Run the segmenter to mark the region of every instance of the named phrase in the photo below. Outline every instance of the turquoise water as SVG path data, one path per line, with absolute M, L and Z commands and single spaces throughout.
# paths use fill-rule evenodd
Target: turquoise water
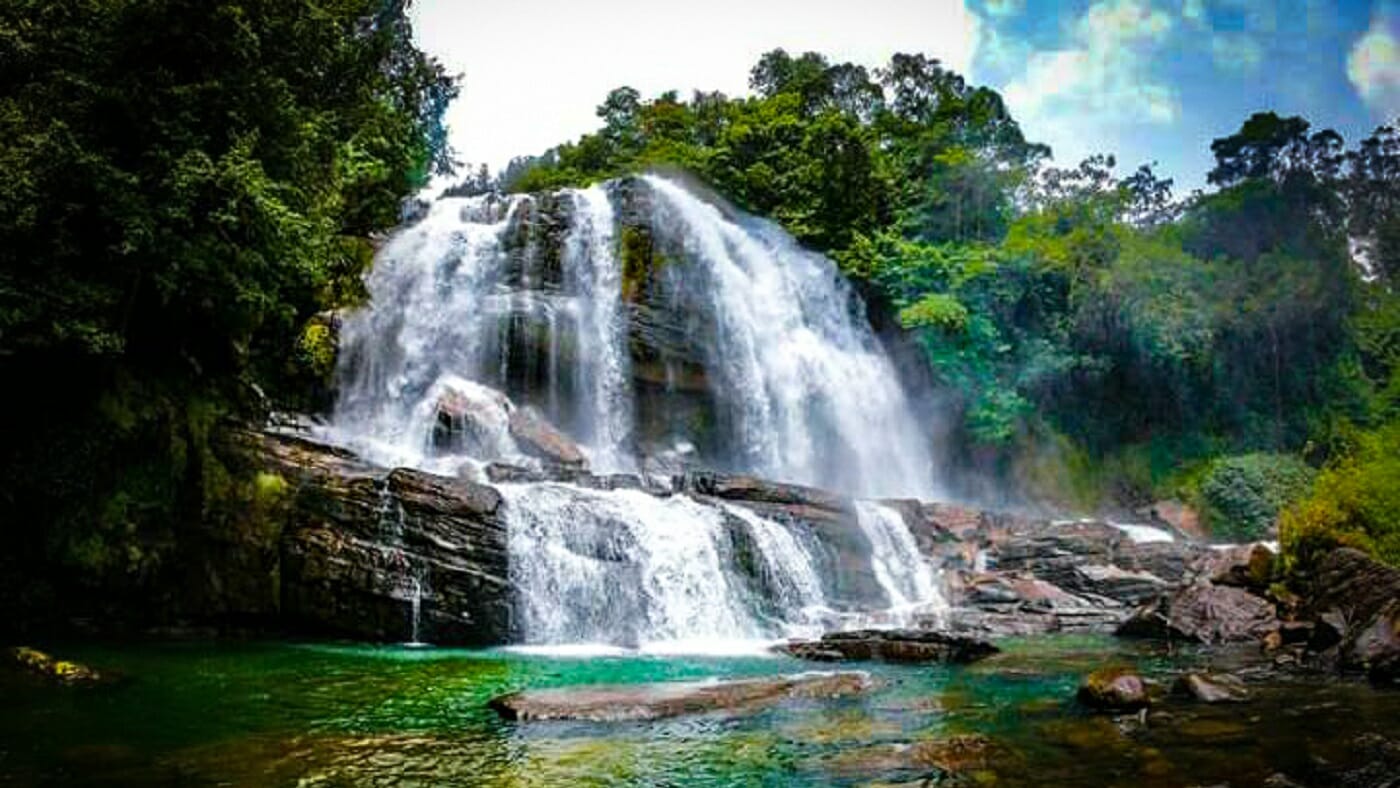
M 1276 771 L 1305 769 L 1315 756 L 1344 762 L 1357 736 L 1368 731 L 1388 732 L 1400 718 L 1400 696 L 1346 683 L 1272 683 L 1255 687 L 1256 702 L 1237 707 L 1206 707 L 1173 700 L 1157 707 L 1147 725 L 1084 714 L 1071 701 L 1083 675 L 1107 662 L 1128 662 L 1160 681 L 1205 657 L 1106 639 L 1053 637 L 1010 644 L 1007 653 L 971 667 L 868 666 L 880 686 L 857 699 L 793 701 L 746 716 L 715 714 L 646 723 L 507 723 L 484 706 L 491 697 L 524 688 L 769 675 L 810 670 L 813 665 L 779 657 L 707 658 L 662 657 L 554 658 L 494 652 L 337 645 L 179 643 L 117 647 L 52 647 L 54 654 L 125 676 L 117 685 L 92 689 L 58 688 L 9 677 L 0 684 L 0 785 L 484 785 L 862 785 L 937 780 L 954 771 L 973 785 L 1185 785 L 1229 779 L 1233 785 L 1257 784 Z

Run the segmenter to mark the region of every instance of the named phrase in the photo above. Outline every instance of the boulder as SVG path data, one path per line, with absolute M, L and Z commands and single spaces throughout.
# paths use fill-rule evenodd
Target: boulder
M 1196 568 L 1200 575 L 1214 584 L 1232 586 L 1258 591 L 1266 590 L 1271 582 L 1276 555 L 1273 550 L 1262 543 L 1235 546 L 1216 551 L 1203 557 L 1197 564 Z
M 9 650 L 7 655 L 11 665 L 31 675 L 52 683 L 67 686 L 89 686 L 101 684 L 109 680 L 105 675 L 83 664 L 55 658 L 44 652 L 30 647 L 17 647 Z
M 436 383 L 430 394 L 433 412 L 432 446 L 442 452 L 464 453 L 482 459 L 492 459 L 510 454 L 513 447 L 510 434 L 511 414 L 514 409 L 506 395 L 492 388 L 467 380 L 453 377 Z
M 1200 582 L 1161 595 L 1141 608 L 1118 629 L 1117 634 L 1126 636 L 1189 640 L 1208 644 L 1260 640 L 1280 627 L 1273 604 L 1242 589 Z
M 1078 688 L 1077 697 L 1080 703 L 1097 710 L 1119 712 L 1137 711 L 1150 705 L 1146 682 L 1137 674 L 1130 669 L 1122 667 L 1108 667 L 1093 671 Z
M 1318 623 L 1313 635 L 1315 649 L 1327 648 L 1335 642 L 1339 667 L 1348 671 L 1366 672 L 1373 680 L 1384 682 L 1400 679 L 1400 570 L 1381 564 L 1360 551 L 1344 548 L 1331 551 L 1317 562 L 1304 588 L 1305 607 Z
M 1248 699 L 1248 693 L 1239 679 L 1233 676 L 1195 673 L 1188 673 L 1179 677 L 1173 685 L 1173 692 L 1178 695 L 1191 698 L 1207 704 L 1243 702 Z
M 650 720 L 711 712 L 748 713 L 793 698 L 828 698 L 849 696 L 863 692 L 872 686 L 870 675 L 860 672 L 834 672 L 724 681 L 711 680 L 632 685 L 586 686 L 522 691 L 493 699 L 488 705 L 506 719 L 521 721 L 576 720 L 603 722 Z
M 1400 680 L 1400 597 L 1381 609 L 1369 622 L 1360 627 L 1346 640 L 1346 647 L 1343 651 L 1344 667 L 1350 667 L 1366 672 L 1371 679 L 1378 682 L 1392 682 Z
M 587 464 L 586 456 L 577 444 L 547 420 L 535 407 L 514 408 L 510 413 L 508 421 L 509 432 L 519 449 L 527 455 L 568 468 L 584 468 Z
M 794 640 L 778 646 L 777 650 L 798 658 L 816 661 L 879 661 L 899 663 L 971 663 L 999 652 L 997 647 L 985 641 L 967 636 L 935 631 L 913 630 L 857 630 L 845 632 L 828 633 L 818 640 Z

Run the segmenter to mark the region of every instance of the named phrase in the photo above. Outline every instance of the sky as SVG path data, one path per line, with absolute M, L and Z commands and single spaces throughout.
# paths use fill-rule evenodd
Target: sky
M 924 52 L 977 83 L 1000 91 L 1029 138 L 1052 146 L 1057 164 L 1069 167 L 1091 153 L 1114 153 L 1124 173 L 1151 161 L 1183 191 L 1203 185 L 1210 165 L 1209 140 L 1234 132 L 1246 116 L 1261 109 L 1305 116 L 1318 127 L 1333 127 L 1353 141 L 1400 115 L 1400 0 L 775 0 L 529 0 L 416 0 L 414 13 L 420 44 L 462 78 L 462 94 L 448 115 L 458 158 L 498 169 L 514 156 L 539 153 L 597 128 L 596 107 L 611 89 L 628 84 L 649 97 L 667 90 L 720 90 L 732 96 L 747 94 L 748 71 L 762 53 L 781 46 L 791 52 L 818 51 L 832 60 L 879 67 L 895 52 Z

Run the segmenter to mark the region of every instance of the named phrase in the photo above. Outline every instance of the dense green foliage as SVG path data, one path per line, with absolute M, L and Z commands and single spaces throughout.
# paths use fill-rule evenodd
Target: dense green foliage
M 1400 423 L 1391 422 L 1383 428 L 1356 434 L 1319 475 L 1310 496 L 1283 513 L 1280 526 L 1281 538 L 1287 555 L 1296 561 L 1306 562 L 1319 551 L 1342 545 L 1363 549 L 1394 565 L 1400 565 Z
M 456 85 L 412 43 L 404 0 L 13 0 L 0 6 L 0 356 L 4 390 L 0 490 L 11 560 L 64 561 L 94 579 L 144 576 L 159 570 L 181 520 L 198 521 L 211 473 L 207 436 L 220 417 L 256 415 L 275 400 L 297 406 L 325 370 L 328 325 L 312 316 L 360 298 L 360 275 L 373 254 L 369 236 L 398 222 L 401 199 L 447 161 L 440 117 Z
M 1149 165 L 1120 179 L 1111 156 L 1095 156 L 1071 170 L 1049 167 L 1046 148 L 1027 142 L 995 91 L 973 86 L 925 56 L 898 55 L 877 71 L 778 50 L 765 55 L 751 73 L 751 98 L 697 92 L 688 102 L 671 92 L 648 102 L 629 87 L 613 91 L 599 109 L 602 129 L 537 158 L 517 160 L 501 177 L 505 187 L 521 190 L 580 184 L 654 166 L 679 166 L 701 177 L 742 207 L 774 217 L 806 244 L 829 252 L 877 307 L 922 347 L 942 396 L 956 410 L 952 464 L 972 480 L 994 475 L 1032 496 L 1085 507 L 1138 504 L 1160 494 L 1198 498 L 1201 478 L 1209 478 L 1226 532 L 1257 533 L 1281 501 L 1270 491 L 1254 502 L 1233 501 L 1233 486 L 1298 477 L 1297 460 L 1254 456 L 1201 473 L 1211 459 L 1264 451 L 1326 460 L 1350 425 L 1376 425 L 1396 416 L 1400 315 L 1393 289 L 1400 266 L 1400 133 L 1386 126 L 1348 150 L 1341 136 L 1300 119 L 1261 112 L 1212 146 L 1211 190 L 1179 200 Z
M 1300 459 L 1289 455 L 1255 453 L 1247 455 L 1220 458 L 1211 463 L 1200 482 L 1199 488 L 1203 514 L 1213 533 L 1242 540 L 1255 540 L 1267 537 L 1281 510 L 1308 493 L 1316 472 Z

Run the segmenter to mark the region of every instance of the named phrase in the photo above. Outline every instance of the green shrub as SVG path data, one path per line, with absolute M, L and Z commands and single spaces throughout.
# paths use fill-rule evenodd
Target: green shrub
M 1280 535 L 1285 559 L 1291 567 L 1308 563 L 1312 556 L 1341 545 L 1361 549 L 1392 565 L 1400 565 L 1400 421 L 1376 431 L 1357 435 L 1350 450 L 1319 473 L 1311 494 L 1284 512 L 1280 522 Z
M 1199 494 L 1201 508 L 1207 525 L 1216 536 L 1239 539 L 1261 539 L 1275 522 L 1281 510 L 1307 493 L 1316 472 L 1295 456 L 1278 454 L 1254 453 L 1218 459 L 1211 464 L 1200 481 Z

